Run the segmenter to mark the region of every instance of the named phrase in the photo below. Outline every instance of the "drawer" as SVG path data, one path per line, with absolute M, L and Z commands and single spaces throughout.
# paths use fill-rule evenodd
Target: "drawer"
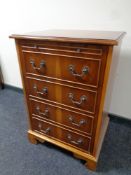
M 40 119 L 33 117 L 31 123 L 32 121 L 32 130 L 46 136 L 54 138 L 58 140 L 66 143 L 78 148 L 78 149 L 82 149 L 88 152 L 90 152 L 90 144 L 91 138 L 83 135 L 78 134 L 66 129 L 53 124 L 47 122 Z
M 26 74 L 31 75 L 35 75 L 43 77 L 47 77 L 51 79 L 54 79 L 66 82 L 70 82 L 84 85 L 94 87 L 98 87 L 100 71 L 101 64 L 101 60 L 99 59 L 85 58 L 73 56 L 66 56 L 53 54 L 47 53 L 41 53 L 29 52 L 23 51 L 24 65 Z
M 61 104 L 67 107 L 67 106 L 75 109 L 90 113 L 95 113 L 96 100 L 97 96 L 97 92 L 95 91 L 79 88 L 74 87 L 62 84 L 55 83 L 55 84 L 51 82 L 33 78 L 29 77 L 27 77 L 26 81 L 28 94 L 31 96 L 38 97 L 36 98 L 42 99 L 46 101 L 50 101 L 55 103 L 57 104 Z
M 50 121 L 53 122 L 55 122 L 61 125 L 63 125 L 72 129 L 73 129 L 77 130 L 81 132 L 86 132 L 84 133 L 90 135 L 92 134 L 93 126 L 93 117 L 88 115 L 82 114 L 74 111 L 50 104 L 45 102 L 41 102 L 37 100 L 30 98 L 30 107 L 32 115 L 33 116 L 37 116 Z

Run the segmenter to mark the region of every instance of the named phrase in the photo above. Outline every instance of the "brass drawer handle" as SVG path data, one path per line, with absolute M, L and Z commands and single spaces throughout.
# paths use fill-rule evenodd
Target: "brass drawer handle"
M 49 133 L 51 129 L 50 127 L 49 127 L 44 130 L 40 129 L 42 128 L 42 124 L 40 123 L 39 122 L 38 126 L 41 132 L 43 132 L 45 134 Z
M 76 105 L 80 105 L 84 102 L 87 101 L 87 96 L 83 95 L 80 97 L 80 101 L 78 101 L 74 100 L 74 95 L 71 93 L 69 93 L 69 96 L 68 96 L 72 103 Z
M 81 145 L 83 143 L 83 139 L 81 138 L 80 138 L 76 141 L 72 140 L 72 138 L 71 134 L 68 134 L 67 137 L 71 144 L 72 143 L 76 145 Z
M 38 90 L 36 83 L 33 87 L 33 88 L 37 94 L 46 95 L 48 94 L 48 90 L 47 87 L 45 87 L 41 90 L 43 91 L 38 91 Z
M 41 60 L 40 65 L 41 66 L 37 67 L 36 68 L 35 61 L 31 59 L 30 61 L 30 65 L 31 64 L 33 69 L 36 70 L 40 70 L 46 66 L 44 65 L 46 65 L 44 60 Z
M 76 73 L 75 68 L 75 66 L 73 65 L 69 65 L 69 70 L 71 74 L 75 77 L 81 78 L 87 74 L 89 73 L 89 67 L 88 66 L 84 66 L 81 71 L 83 73 L 80 74 Z
M 72 124 L 73 125 L 80 127 L 82 125 L 86 123 L 86 120 L 82 119 L 78 122 L 80 123 L 77 123 L 75 122 L 73 117 L 70 115 L 68 117 L 69 120 Z
M 36 110 L 39 115 L 44 115 L 42 116 L 48 117 L 49 115 L 49 111 L 47 107 L 44 112 L 42 112 L 40 111 L 40 107 L 38 106 L 37 105 Z

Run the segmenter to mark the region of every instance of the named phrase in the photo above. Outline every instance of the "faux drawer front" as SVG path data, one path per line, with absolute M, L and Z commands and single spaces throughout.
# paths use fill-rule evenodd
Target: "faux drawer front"
M 33 118 L 32 121 L 32 129 L 35 131 L 47 136 L 52 137 L 59 140 L 76 147 L 80 149 L 82 149 L 88 152 L 89 152 L 90 146 L 90 142 L 91 138 L 81 135 L 74 133 L 72 131 L 64 129 L 64 128 L 56 126 L 50 123 L 44 121 L 37 118 Z
M 31 108 L 31 112 L 33 116 L 38 116 L 43 118 L 44 119 L 54 122 L 54 121 L 67 127 L 69 127 L 78 130 L 82 132 L 86 132 L 84 133 L 90 135 L 92 134 L 93 124 L 93 117 L 79 113 L 74 112 L 76 111 L 71 111 L 67 109 L 59 107 L 59 106 L 52 105 L 47 103 L 38 101 L 39 100 L 30 99 Z
M 42 99 L 48 101 L 53 101 L 51 102 L 62 104 L 79 110 L 83 110 L 85 112 L 94 113 L 95 111 L 96 102 L 97 92 L 95 91 L 87 90 L 70 86 L 58 84 L 54 84 L 54 83 L 48 81 L 32 79 L 27 77 L 27 81 L 26 82 L 27 84 L 28 94 Z
M 34 74 L 40 76 L 45 76 L 49 78 L 58 79 L 62 81 L 75 82 L 73 83 L 81 84 L 93 87 L 97 87 L 98 86 L 100 70 L 101 60 L 99 59 L 86 58 L 71 56 L 65 56 L 52 54 L 46 53 L 29 53 L 25 51 L 24 53 L 23 51 L 25 70 L 27 74 Z

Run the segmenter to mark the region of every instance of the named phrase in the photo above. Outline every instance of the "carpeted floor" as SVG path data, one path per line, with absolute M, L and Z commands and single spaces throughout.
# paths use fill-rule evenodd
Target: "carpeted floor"
M 27 129 L 27 116 L 25 107 L 24 102 L 23 94 L 19 92 L 9 89 L 0 90 L 0 175 L 62 175 L 122 175 L 131 175 L 131 126 L 128 122 L 121 123 L 115 120 L 111 121 L 105 138 L 100 157 L 98 165 L 97 172 L 92 172 L 86 169 L 82 161 L 76 159 L 68 152 L 48 143 L 35 145 L 29 143 L 27 137 L 26 133 Z

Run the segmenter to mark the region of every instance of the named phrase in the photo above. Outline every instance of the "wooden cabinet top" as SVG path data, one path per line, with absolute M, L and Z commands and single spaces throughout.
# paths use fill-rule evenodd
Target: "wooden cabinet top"
M 126 32 L 114 31 L 98 31 L 80 30 L 46 30 L 44 31 L 37 32 L 33 32 L 22 34 L 14 34 L 9 37 L 12 38 L 18 39 L 43 40 L 57 41 L 66 42 L 75 42 L 86 43 L 99 44 L 114 45 L 118 45 L 120 40 L 122 39 L 125 33 Z

